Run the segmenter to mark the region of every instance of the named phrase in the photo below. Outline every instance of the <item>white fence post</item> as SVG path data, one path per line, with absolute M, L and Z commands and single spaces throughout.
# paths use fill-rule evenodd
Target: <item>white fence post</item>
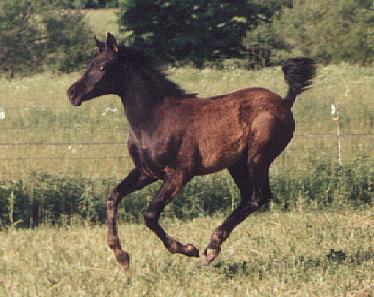
M 339 106 L 339 104 L 338 103 L 334 103 L 336 104 L 331 104 L 331 115 L 333 116 L 333 120 L 336 122 L 336 126 L 337 144 L 338 158 L 338 162 L 339 166 L 342 166 L 342 150 L 340 128 Z

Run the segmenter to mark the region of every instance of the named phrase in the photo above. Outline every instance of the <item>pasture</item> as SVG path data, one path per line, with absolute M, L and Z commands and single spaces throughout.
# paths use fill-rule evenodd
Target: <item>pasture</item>
M 359 212 L 354 211 L 306 213 L 261 213 L 251 216 L 235 230 L 229 240 L 225 243 L 218 259 L 208 267 L 201 266 L 198 259 L 169 254 L 158 239 L 143 225 L 120 225 L 119 228 L 124 247 L 129 251 L 132 261 L 129 272 L 125 274 L 105 244 L 106 228 L 98 225 L 54 227 L 40 227 L 34 230 L 20 230 L 10 229 L 0 233 L 0 296 L 22 297 L 27 296 L 132 296 L 174 296 L 260 296 L 308 296 L 339 297 L 343 296 L 368 297 L 374 293 L 374 217 L 372 208 Z M 211 218 L 199 218 L 192 221 L 166 220 L 162 222 L 171 233 L 183 241 L 195 243 L 200 248 L 204 247 L 210 236 L 211 229 L 224 219 L 220 216 Z
M 130 271 L 125 274 L 106 245 L 106 229 L 102 224 L 93 225 L 90 220 L 96 215 L 88 203 L 94 201 L 101 214 L 105 213 L 105 198 L 109 185 L 126 175 L 132 166 L 126 148 L 127 124 L 119 98 L 108 96 L 96 99 L 74 109 L 68 102 L 66 92 L 69 85 L 79 77 L 80 73 L 62 74 L 42 73 L 29 77 L 10 80 L 0 77 L 0 106 L 6 117 L 0 120 L 0 205 L 0 225 L 9 225 L 0 231 L 0 296 L 224 296 L 349 296 L 366 297 L 374 295 L 374 216 L 373 212 L 374 162 L 374 102 L 372 96 L 374 66 L 341 65 L 320 66 L 312 88 L 298 97 L 292 109 L 296 120 L 295 136 L 287 148 L 271 167 L 272 187 L 278 201 L 271 206 L 271 211 L 253 214 L 234 231 L 216 262 L 208 267 L 202 267 L 197 259 L 169 254 L 159 240 L 142 224 L 128 223 L 141 221 L 141 211 L 157 187 L 149 187 L 131 196 L 121 207 L 119 233 L 124 247 L 131 255 Z M 161 222 L 169 232 L 183 242 L 191 242 L 201 249 L 206 246 L 212 230 L 237 203 L 239 193 L 225 171 L 193 180 L 181 196 L 167 210 Z M 199 93 L 201 97 L 227 93 L 241 88 L 256 86 L 268 88 L 283 95 L 287 90 L 279 67 L 254 72 L 229 66 L 224 69 L 197 69 L 186 67 L 166 69 L 170 78 L 189 91 Z M 94 10 L 86 14 L 98 37 L 102 38 L 105 31 L 117 32 L 113 16 L 115 10 Z M 31 210 L 34 197 L 40 198 L 45 218 L 36 229 L 17 229 L 18 226 L 29 226 L 29 208 L 22 214 L 16 212 L 22 208 L 22 198 Z M 332 103 L 339 104 L 343 168 L 337 167 L 337 123 L 329 111 Z M 56 206 L 63 201 L 75 206 L 78 212 L 58 217 L 58 226 L 49 225 Z M 41 178 L 33 176 L 33 172 L 53 175 Z M 80 213 L 84 219 L 75 217 L 75 213 Z M 333 207 L 316 212 L 328 205 Z M 104 223 L 104 216 L 96 221 Z M 97 185 L 107 181 L 105 187 Z M 211 209 L 204 209 L 210 203 Z

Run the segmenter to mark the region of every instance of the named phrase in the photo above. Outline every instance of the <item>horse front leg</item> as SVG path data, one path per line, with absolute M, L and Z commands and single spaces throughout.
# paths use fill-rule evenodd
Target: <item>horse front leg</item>
M 160 214 L 164 209 L 167 204 L 171 202 L 176 195 L 186 183 L 188 179 L 182 172 L 171 169 L 167 169 L 165 179 L 161 187 L 155 195 L 144 213 L 144 218 L 146 226 L 150 229 L 160 238 L 167 249 L 172 253 L 178 253 L 193 257 L 199 257 L 199 251 L 193 244 L 183 244 L 176 240 L 166 233 L 159 223 Z
M 134 167 L 131 171 L 126 178 L 121 181 L 110 193 L 107 198 L 107 225 L 108 229 L 107 238 L 107 242 L 108 246 L 112 249 L 115 255 L 117 260 L 126 271 L 129 267 L 129 263 L 130 259 L 128 252 L 122 250 L 120 240 L 118 235 L 117 222 L 116 224 L 119 203 L 124 196 L 141 189 L 157 180 L 144 174 L 138 169 Z

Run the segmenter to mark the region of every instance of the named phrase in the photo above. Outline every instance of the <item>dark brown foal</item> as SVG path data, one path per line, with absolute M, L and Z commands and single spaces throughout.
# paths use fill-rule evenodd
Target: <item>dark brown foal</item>
M 269 165 L 284 149 L 292 138 L 295 126 L 291 108 L 297 96 L 310 85 L 316 69 L 314 61 L 308 58 L 295 58 L 286 61 L 283 66 L 284 75 L 289 87 L 287 95 L 283 98 L 267 89 L 259 88 L 248 88 L 224 95 L 201 99 L 194 94 L 188 94 L 176 84 L 170 81 L 159 71 L 151 66 L 146 58 L 137 50 L 119 45 L 112 35 L 108 33 L 106 43 L 96 40 L 98 53 L 82 77 L 68 89 L 70 103 L 78 107 L 84 101 L 106 94 L 116 94 L 121 98 L 129 124 L 128 150 L 135 166 L 129 174 L 109 195 L 107 201 L 108 244 L 114 252 L 119 263 L 127 270 L 129 265 L 129 254 L 121 249 L 116 223 L 119 203 L 123 197 L 152 183 L 157 180 L 163 180 L 161 188 L 156 192 L 144 214 L 145 223 L 162 241 L 169 251 L 195 257 L 199 257 L 199 251 L 193 244 L 183 244 L 170 236 L 159 224 L 160 213 L 193 176 L 207 174 L 227 168 L 239 189 L 241 198 L 240 203 L 228 218 L 216 228 L 202 257 L 202 263 L 208 264 L 215 259 L 221 250 L 221 246 L 236 226 L 242 222 L 247 216 L 268 203 L 271 197 L 269 181 Z

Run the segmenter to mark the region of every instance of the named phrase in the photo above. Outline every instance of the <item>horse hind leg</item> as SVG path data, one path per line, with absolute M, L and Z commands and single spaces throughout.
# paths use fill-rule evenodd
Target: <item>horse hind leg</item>
M 269 167 L 271 163 L 284 149 L 289 141 L 292 137 L 294 123 L 291 118 L 286 122 L 279 122 L 279 119 L 268 112 L 263 112 L 252 121 L 251 129 L 253 137 L 247 149 L 241 158 L 229 171 L 238 187 L 240 191 L 241 196 L 239 204 L 229 217 L 219 226 L 215 230 L 207 247 L 204 252 L 203 263 L 208 264 L 214 260 L 218 255 L 221 249 L 221 245 L 229 236 L 233 229 L 245 219 L 249 215 L 270 202 L 271 194 L 269 179 Z
M 270 201 L 271 194 L 270 189 L 268 173 L 269 169 L 269 164 L 255 163 L 250 163 L 249 167 L 247 161 L 239 162 L 228 170 L 229 171 L 240 191 L 240 203 L 224 222 L 215 229 L 211 236 L 210 242 L 204 252 L 202 259 L 202 264 L 207 265 L 213 261 L 218 255 L 221 249 L 221 245 L 229 236 L 233 229 L 251 214 Z

